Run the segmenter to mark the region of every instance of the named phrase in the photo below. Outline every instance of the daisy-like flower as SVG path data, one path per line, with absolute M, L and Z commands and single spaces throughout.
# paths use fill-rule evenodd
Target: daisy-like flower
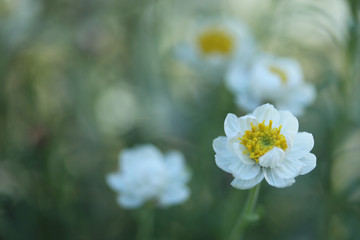
M 189 174 L 186 169 L 183 155 L 177 151 L 173 151 L 169 152 L 164 155 L 153 145 L 148 144 L 125 150 L 120 153 L 119 160 L 120 169 L 115 173 L 107 175 L 107 182 L 111 188 L 119 194 L 117 200 L 119 204 L 125 208 L 136 208 L 141 206 L 147 201 L 151 200 L 156 201 L 158 205 L 164 207 L 181 203 L 189 197 L 190 192 L 186 185 L 189 179 Z
M 257 57 L 248 69 L 241 64 L 234 62 L 229 69 L 226 76 L 226 80 L 229 90 L 235 94 L 237 105 L 247 111 L 251 111 L 265 102 L 270 102 L 276 106 L 279 110 L 288 110 L 297 115 L 301 115 L 305 107 L 312 103 L 316 94 L 315 87 L 311 84 L 304 82 L 302 70 L 299 64 L 293 59 L 276 57 L 271 55 L 264 54 Z
M 245 25 L 238 21 L 231 19 L 223 19 L 221 20 L 216 20 L 206 21 L 195 25 L 195 27 L 189 31 L 186 43 L 179 45 L 176 49 L 176 57 L 195 69 L 200 72 L 213 76 L 222 76 L 225 70 L 227 65 L 231 60 L 236 59 L 241 62 L 247 61 L 252 56 L 255 49 L 255 42 L 250 32 Z
M 298 132 L 298 120 L 288 111 L 278 111 L 270 104 L 266 104 L 257 108 L 250 114 L 239 118 L 232 114 L 227 115 L 224 125 L 226 136 L 222 136 L 215 139 L 213 143 L 213 147 L 216 153 L 215 158 L 217 166 L 223 170 L 232 174 L 235 178 L 231 184 L 234 188 L 243 189 L 252 188 L 264 179 L 272 186 L 280 188 L 292 185 L 295 181 L 295 177 L 308 173 L 316 167 L 316 156 L 310 152 L 314 144 L 314 140 L 312 134 L 305 132 Z

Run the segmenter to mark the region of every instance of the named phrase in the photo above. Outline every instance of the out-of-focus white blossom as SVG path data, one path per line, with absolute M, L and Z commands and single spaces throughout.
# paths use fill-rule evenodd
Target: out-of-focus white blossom
M 15 46 L 21 42 L 25 40 L 39 13 L 42 7 L 41 3 L 37 0 L 0 0 L 0 40 L 2 35 L 7 37 L 5 39 L 10 46 Z
M 215 20 L 208 20 L 197 24 L 188 32 L 187 41 L 176 47 L 175 55 L 180 60 L 186 63 L 199 73 L 200 73 L 213 78 L 210 79 L 217 79 L 221 78 L 230 61 L 236 59 L 240 62 L 245 62 L 249 60 L 255 51 L 255 42 L 250 32 L 242 22 L 231 19 L 219 19 Z
M 270 185 L 280 188 L 292 185 L 295 181 L 295 177 L 308 173 L 316 167 L 316 156 L 310 152 L 314 144 L 314 140 L 312 134 L 305 132 L 298 132 L 298 120 L 288 111 L 277 111 L 271 104 L 266 104 L 257 108 L 250 114 L 239 118 L 232 114 L 227 115 L 224 126 L 226 135 L 216 138 L 213 143 L 213 147 L 216 153 L 215 158 L 217 166 L 223 170 L 232 174 L 235 178 L 231 183 L 233 187 L 240 189 L 246 189 L 251 188 L 259 183 L 265 178 Z
M 134 94 L 131 88 L 124 84 L 120 84 L 120 85 L 107 88 L 103 92 L 99 97 L 95 105 L 96 117 L 98 121 L 101 130 L 108 134 L 120 134 L 124 133 L 128 131 L 135 126 L 138 120 L 138 114 L 139 108 L 138 103 Z
M 118 172 L 107 175 L 107 182 L 111 188 L 118 193 L 118 203 L 125 208 L 136 208 L 141 206 L 147 201 L 152 200 L 156 201 L 159 205 L 164 207 L 181 203 L 185 201 L 189 196 L 190 191 L 186 185 L 189 179 L 189 174 L 186 168 L 183 155 L 178 151 L 173 151 L 169 152 L 164 155 L 153 145 L 148 144 L 135 147 L 132 149 L 127 149 L 121 152 L 119 158 L 119 163 L 120 167 Z
M 257 56 L 249 69 L 240 63 L 234 62 L 231 66 L 226 76 L 226 80 L 229 90 L 235 94 L 237 105 L 247 111 L 252 111 L 258 106 L 266 102 L 270 102 L 276 106 L 279 110 L 289 110 L 295 115 L 301 115 L 305 107 L 312 103 L 316 95 L 314 85 L 304 82 L 302 70 L 298 62 L 293 59 L 276 57 L 276 56 L 264 54 Z

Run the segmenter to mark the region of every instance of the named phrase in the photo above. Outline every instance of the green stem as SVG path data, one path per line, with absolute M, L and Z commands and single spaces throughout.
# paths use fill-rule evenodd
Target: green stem
M 242 237 L 246 228 L 250 222 L 252 219 L 253 221 L 254 212 L 258 197 L 259 193 L 260 185 L 260 183 L 253 188 L 249 190 L 249 193 L 244 207 L 242 212 L 236 222 L 232 230 L 229 240 L 238 240 L 242 239 Z
M 138 225 L 137 240 L 148 240 L 152 239 L 153 232 L 154 216 L 154 206 L 151 204 L 150 204 L 141 209 L 139 213 Z

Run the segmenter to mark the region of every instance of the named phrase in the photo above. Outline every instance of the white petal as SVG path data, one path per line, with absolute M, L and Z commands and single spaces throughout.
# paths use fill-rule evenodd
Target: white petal
M 214 139 L 213 143 L 213 147 L 215 152 L 221 154 L 225 154 L 229 152 L 227 148 L 227 138 L 223 136 L 221 136 Z
M 232 173 L 235 178 L 237 178 L 245 180 L 249 180 L 256 177 L 261 169 L 261 168 L 258 164 L 248 165 L 250 164 L 245 164 L 239 160 L 238 161 L 234 161 L 229 167 L 230 172 Z
M 276 167 L 280 165 L 283 161 L 285 157 L 285 153 L 282 149 L 277 147 L 273 147 L 270 151 L 266 153 L 262 156 L 259 159 L 259 164 L 263 167 Z
M 239 128 L 239 132 L 241 136 L 244 135 L 246 130 L 251 130 L 251 122 L 253 125 L 257 125 L 258 123 L 257 118 L 251 115 L 245 115 L 247 116 L 240 117 L 238 120 Z
M 290 96 L 289 100 L 288 98 L 290 104 L 298 105 L 303 106 L 309 105 L 310 103 L 314 101 L 316 95 L 316 91 L 313 85 L 309 84 L 301 84 L 303 85 L 299 86 L 291 92 Z
M 273 57 L 265 54 L 260 54 L 256 59 L 251 69 L 250 76 L 250 90 L 253 94 L 262 99 L 277 99 L 279 96 L 279 91 L 282 85 L 281 80 L 278 75 L 275 74 L 269 70 L 270 66 L 274 65 Z
M 233 154 L 228 151 L 227 146 L 227 138 L 225 137 L 217 137 L 213 142 L 213 147 L 216 153 L 215 158 L 216 165 L 223 170 L 227 172 L 231 172 L 230 171 L 228 168 L 230 164 L 234 161 L 239 160 Z
M 270 184 L 269 185 L 280 188 L 286 187 L 291 185 L 295 182 L 294 178 L 282 178 L 275 174 L 273 170 L 270 168 L 265 168 L 265 173 L 264 173 L 266 181 Z
M 110 174 L 106 176 L 106 180 L 108 184 L 113 190 L 118 191 L 124 191 L 122 190 L 126 189 L 126 184 L 124 180 L 124 177 L 119 173 L 113 173 L 115 174 Z
M 229 138 L 233 137 L 237 135 L 239 131 L 239 126 L 238 117 L 235 115 L 231 113 L 229 113 L 226 118 L 225 120 L 224 127 L 225 133 L 228 138 Z
M 282 133 L 288 133 L 288 132 L 294 135 L 298 132 L 299 124 L 297 119 L 291 112 L 287 111 L 279 111 L 280 118 L 279 122 L 279 126 L 282 125 L 281 132 Z
M 264 174 L 262 170 L 258 173 L 258 175 L 252 179 L 248 180 L 246 180 L 235 178 L 231 183 L 232 186 L 238 189 L 249 189 L 255 186 L 259 183 L 264 179 Z
M 303 103 L 307 105 L 313 102 L 315 98 L 316 94 L 316 90 L 314 86 L 311 84 L 304 84 L 301 89 L 301 91 L 303 95 Z
M 305 165 L 304 163 L 298 160 L 293 160 L 285 159 L 280 166 L 273 168 L 274 173 L 278 176 L 282 178 L 293 178 L 299 175 L 301 171 Z
M 273 105 L 267 103 L 255 109 L 252 114 L 253 115 L 257 118 L 258 122 L 263 122 L 261 121 L 265 120 L 265 125 L 268 125 L 270 120 L 272 120 L 274 125 L 277 126 L 279 122 L 279 112 L 275 109 Z
M 293 145 L 289 152 L 288 152 L 286 157 L 290 159 L 299 159 L 303 157 L 310 152 L 314 145 L 314 142 L 313 135 L 309 133 L 305 132 L 300 132 L 295 135 Z
M 300 159 L 305 165 L 303 169 L 301 170 L 300 174 L 303 175 L 313 170 L 316 166 L 316 156 L 314 154 L 310 153 L 309 153 Z
M 247 84 L 248 74 L 243 65 L 236 62 L 236 64 L 232 64 L 226 74 L 225 78 L 225 82 L 227 87 L 230 91 L 234 93 L 241 92 L 245 89 Z
M 285 138 L 287 145 L 287 147 L 286 152 L 290 152 L 291 147 L 292 148 L 294 140 L 294 137 L 295 135 L 289 132 L 281 134 L 285 137 Z
M 294 87 L 293 89 L 288 91 L 287 97 L 278 102 L 277 105 L 279 109 L 285 109 L 291 111 L 294 115 L 299 116 L 303 113 L 305 107 L 310 104 L 314 101 L 316 95 L 316 91 L 313 85 L 307 84 L 302 84 L 304 85 Z
M 164 206 L 168 206 L 181 203 L 188 199 L 190 192 L 188 188 L 184 186 L 178 185 L 180 186 L 169 186 L 169 188 L 160 196 L 159 201 L 160 205 Z
M 255 161 L 251 160 L 247 154 L 244 154 L 245 148 L 243 145 L 241 145 L 239 140 L 237 140 L 233 139 L 228 141 L 227 146 L 230 152 L 236 156 L 238 160 L 239 158 L 243 163 L 252 165 L 255 164 Z
M 176 179 L 183 182 L 186 182 L 189 178 L 190 177 L 186 169 L 184 157 L 182 153 L 178 151 L 169 151 L 165 156 L 165 163 L 168 174 L 172 178 Z
M 119 204 L 125 208 L 133 209 L 136 208 L 140 207 L 144 202 L 144 199 L 143 199 L 133 196 L 127 194 L 123 194 L 123 195 L 118 196 L 117 201 Z
M 127 149 L 119 153 L 119 164 L 120 168 L 124 170 L 129 169 L 130 171 L 135 168 L 136 165 L 141 164 L 145 161 L 159 161 L 164 157 L 158 148 L 151 144 L 146 144 L 142 145 L 139 145 L 131 149 Z

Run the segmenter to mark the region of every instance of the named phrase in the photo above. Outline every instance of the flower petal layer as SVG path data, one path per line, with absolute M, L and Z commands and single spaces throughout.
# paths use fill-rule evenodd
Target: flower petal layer
M 106 176 L 106 180 L 108 184 L 113 190 L 118 191 L 124 191 L 127 187 L 127 185 L 123 176 L 119 174 L 114 174 L 114 173 Z
M 273 105 L 269 104 L 265 104 L 255 109 L 252 114 L 254 116 L 257 118 L 258 122 L 263 122 L 261 121 L 265 120 L 265 125 L 268 125 L 270 120 L 272 120 L 275 127 L 276 125 L 277 127 L 279 120 L 280 116 L 278 111 L 275 109 Z
M 261 170 L 255 178 L 249 180 L 245 180 L 237 178 L 234 179 L 231 183 L 232 186 L 239 189 L 247 189 L 251 188 L 255 186 L 259 183 L 264 179 L 264 174 L 262 170 Z
M 251 129 L 251 122 L 253 125 L 257 125 L 258 123 L 257 118 L 251 115 L 245 115 L 247 116 L 240 117 L 238 120 L 239 128 L 239 132 L 241 136 L 245 134 L 245 131 Z
M 229 113 L 226 118 L 224 123 L 224 127 L 225 133 L 228 138 L 231 138 L 236 136 L 240 129 L 239 126 L 238 117 L 231 113 Z
M 310 153 L 309 153 L 300 159 L 299 160 L 305 164 L 305 165 L 301 171 L 300 174 L 303 175 L 313 170 L 316 166 L 316 156 L 314 154 Z
M 280 166 L 273 168 L 274 173 L 278 176 L 282 178 L 293 178 L 299 175 L 305 165 L 302 161 L 298 160 L 293 160 L 285 159 Z
M 279 121 L 279 126 L 282 125 L 281 132 L 282 133 L 290 133 L 293 135 L 294 135 L 298 132 L 299 124 L 297 119 L 291 112 L 287 111 L 279 111 L 280 118 Z
M 314 139 L 312 135 L 312 134 L 305 132 L 300 132 L 295 135 L 293 145 L 289 152 L 287 154 L 287 158 L 294 160 L 295 159 L 299 159 L 303 157 L 310 152 L 314 145 Z
M 184 201 L 189 197 L 190 193 L 189 189 L 186 187 L 182 185 L 177 185 L 179 186 L 173 185 L 169 185 L 169 187 L 165 190 L 163 194 L 160 195 L 159 200 L 160 205 L 165 206 L 167 206 L 176 204 L 180 203 Z
M 165 163 L 168 174 L 167 174 L 173 183 L 174 182 L 179 182 L 183 183 L 189 180 L 190 175 L 189 174 L 185 169 L 186 169 L 185 163 L 185 159 L 182 153 L 178 151 L 171 151 L 165 154 Z
M 122 207 L 132 209 L 140 207 L 143 203 L 144 202 L 143 199 L 139 198 L 138 197 L 127 194 L 123 194 L 117 197 L 117 201 Z
M 268 183 L 272 186 L 280 188 L 286 187 L 291 185 L 295 182 L 294 178 L 282 178 L 276 174 L 275 173 L 271 168 L 265 168 L 264 171 L 265 178 Z
M 280 165 L 283 161 L 285 157 L 285 153 L 282 149 L 277 147 L 273 147 L 270 151 L 266 153 L 262 156 L 259 159 L 259 164 L 263 167 L 276 167 Z
M 248 165 L 250 164 L 245 164 L 242 162 L 238 160 L 239 161 L 234 161 L 229 167 L 230 172 L 232 173 L 235 178 L 237 178 L 245 180 L 249 180 L 256 177 L 259 173 L 261 169 L 261 168 L 258 164 Z
M 237 158 L 238 159 L 240 159 L 243 163 L 252 165 L 255 164 L 255 161 L 251 160 L 247 154 L 244 154 L 245 148 L 243 145 L 241 145 L 239 140 L 234 138 L 230 140 L 229 140 L 227 145 L 230 152 L 234 154 Z
M 236 156 L 235 156 L 228 151 L 227 146 L 227 138 L 225 137 L 217 137 L 213 142 L 213 147 L 216 153 L 215 156 L 215 161 L 217 166 L 223 170 L 227 172 L 230 172 L 229 168 L 230 164 L 237 160 Z

